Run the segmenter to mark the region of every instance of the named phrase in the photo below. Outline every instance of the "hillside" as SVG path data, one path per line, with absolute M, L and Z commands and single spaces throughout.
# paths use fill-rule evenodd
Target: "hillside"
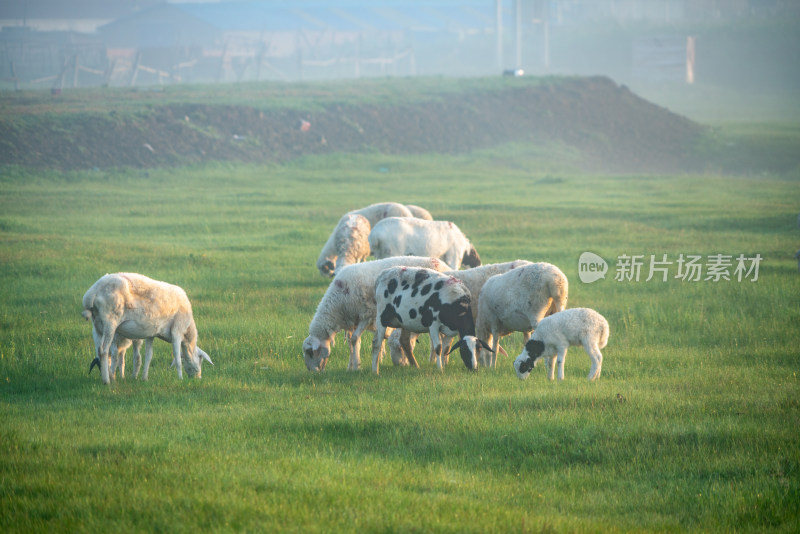
M 586 170 L 646 171 L 657 172 L 687 170 L 695 166 L 692 148 L 703 129 L 697 124 L 645 100 L 607 78 L 555 78 L 536 81 L 467 84 L 463 90 L 421 94 L 411 98 L 347 98 L 347 87 L 336 86 L 316 100 L 312 94 L 283 106 L 274 91 L 267 106 L 258 100 L 256 87 L 249 99 L 229 102 L 198 98 L 196 93 L 183 98 L 171 88 L 155 90 L 143 105 L 127 105 L 123 94 L 107 99 L 90 95 L 93 105 L 59 105 L 49 94 L 6 95 L 2 97 L 3 116 L 0 120 L 0 164 L 69 170 L 127 166 L 144 168 L 220 160 L 254 162 L 281 162 L 309 154 L 370 151 L 406 154 L 427 152 L 461 153 L 511 142 L 540 143 L 546 146 L 560 144 L 575 148 L 580 154 L 580 165 Z M 310 91 L 306 85 L 296 91 Z

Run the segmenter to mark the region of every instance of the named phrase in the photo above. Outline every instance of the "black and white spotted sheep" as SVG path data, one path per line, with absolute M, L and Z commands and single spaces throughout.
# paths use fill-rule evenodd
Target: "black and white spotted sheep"
M 458 334 L 463 339 L 468 336 L 474 337 L 475 332 L 474 321 L 471 309 L 471 295 L 466 286 L 458 279 L 427 268 L 396 267 L 383 270 L 377 279 L 375 286 L 376 310 L 376 332 L 373 343 L 373 372 L 379 374 L 379 363 L 382 356 L 385 334 L 388 328 L 401 328 L 413 332 L 430 334 L 439 370 L 442 366 L 443 348 L 440 339 L 440 333 L 452 337 Z M 461 355 L 467 369 L 477 369 L 477 354 L 466 349 L 461 344 Z M 417 366 L 416 361 L 411 364 Z
M 610 333 L 609 323 L 600 313 L 588 308 L 571 308 L 541 319 L 531 337 L 526 343 L 521 354 L 514 360 L 514 367 L 518 377 L 525 380 L 541 358 L 557 358 L 559 366 L 558 379 L 564 380 L 564 363 L 568 347 L 574 345 L 582 345 L 589 356 L 592 363 L 587 379 L 593 381 L 600 376 L 603 359 L 601 351 L 607 345 Z M 550 380 L 554 379 L 551 364 L 549 376 Z

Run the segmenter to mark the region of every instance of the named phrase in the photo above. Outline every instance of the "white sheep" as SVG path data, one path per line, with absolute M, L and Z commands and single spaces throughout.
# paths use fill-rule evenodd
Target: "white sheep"
M 475 327 L 470 305 L 471 296 L 465 284 L 453 277 L 427 268 L 401 267 L 384 269 L 376 279 L 374 291 L 377 315 L 375 325 L 376 331 L 373 342 L 372 353 L 373 372 L 378 375 L 385 337 L 388 329 L 401 328 L 405 331 L 430 334 L 439 370 L 443 367 L 443 347 L 440 340 L 440 334 L 451 337 L 457 334 L 463 339 L 468 336 L 474 340 Z M 477 368 L 477 349 L 470 352 L 468 344 L 460 343 L 462 358 L 467 368 L 473 370 Z M 409 359 L 416 364 L 411 354 Z
M 309 334 L 303 343 L 304 360 L 308 369 L 312 371 L 320 371 L 325 368 L 334 342 L 335 334 L 343 330 L 350 333 L 350 356 L 348 370 L 357 370 L 360 365 L 360 337 L 366 329 L 374 330 L 376 313 L 374 293 L 376 280 L 383 269 L 400 265 L 431 268 L 438 271 L 450 270 L 449 266 L 437 259 L 428 257 L 395 257 L 347 266 L 338 271 L 318 305 L 314 316 L 309 326 Z
M 368 238 L 371 228 L 369 221 L 365 216 L 350 212 L 342 217 L 324 246 L 317 261 L 317 269 L 325 276 L 333 276 L 336 269 L 366 260 L 370 253 Z
M 434 221 L 405 217 L 389 217 L 373 225 L 369 238 L 369 244 L 373 255 L 378 259 L 395 256 L 412 255 L 438 257 L 457 271 L 463 264 L 468 267 L 476 267 L 481 265 L 481 260 L 475 248 L 455 224 L 448 221 Z
M 515 370 L 519 379 L 526 379 L 541 358 L 557 358 L 559 365 L 558 380 L 564 380 L 564 361 L 569 345 L 582 345 L 589 356 L 592 363 L 587 379 L 593 381 L 600 376 L 603 358 L 601 350 L 606 347 L 610 333 L 609 325 L 606 319 L 596 311 L 586 308 L 575 308 L 564 310 L 542 319 L 514 363 Z M 554 379 L 551 371 L 549 378 Z
M 201 365 L 203 360 L 213 363 L 207 354 L 197 346 L 197 331 L 190 302 L 183 289 L 174 285 L 154 280 L 136 273 L 104 274 L 83 296 L 83 317 L 93 322 L 93 336 L 103 382 L 109 384 L 109 352 L 116 333 L 128 339 L 145 339 L 146 352 L 143 379 L 147 380 L 152 353 L 152 343 L 155 336 L 171 343 L 173 350 L 173 362 L 177 368 L 179 378 L 182 378 L 182 361 L 186 361 L 187 371 L 192 376 L 201 377 Z
M 542 318 L 560 311 L 566 308 L 568 295 L 568 281 L 562 271 L 552 264 L 540 262 L 527 265 L 490 277 L 483 286 L 478 303 L 477 336 L 487 342 L 495 352 L 489 355 L 481 354 L 481 363 L 493 368 L 496 367 L 496 350 L 505 353 L 499 346 L 499 338 L 517 331 L 523 332 L 526 341 L 529 336 L 529 332 L 534 329 Z M 554 359 L 550 363 L 553 374 Z
M 394 202 L 382 202 L 348 212 L 340 219 L 324 246 L 317 260 L 317 267 L 323 276 L 333 276 L 336 269 L 341 266 L 336 258 L 346 258 L 347 264 L 356 263 L 365 259 L 369 254 L 369 245 L 367 237 L 371 229 L 376 223 L 384 218 L 392 216 L 413 217 L 412 211 L 404 205 Z M 365 218 L 366 222 L 360 218 Z
M 471 296 L 471 310 L 474 318 L 478 318 L 478 302 L 484 284 L 491 276 L 504 273 L 521 266 L 530 265 L 531 261 L 519 260 L 509 262 L 490 264 L 464 270 L 448 271 L 444 274 L 452 276 L 463 282 L 470 292 Z M 389 337 L 388 344 L 392 361 L 397 365 L 406 365 L 408 360 L 408 354 L 412 352 L 419 334 L 411 333 L 397 328 Z M 445 346 L 449 346 L 450 340 L 445 338 L 444 342 Z M 435 354 L 431 351 L 431 362 Z

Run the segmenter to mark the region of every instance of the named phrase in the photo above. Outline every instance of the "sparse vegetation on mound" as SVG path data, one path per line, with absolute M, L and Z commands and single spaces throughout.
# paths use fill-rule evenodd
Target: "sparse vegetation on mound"
M 0 100 L 7 113 L 0 120 L 0 163 L 67 170 L 124 167 L 147 168 L 209 161 L 282 162 L 306 155 L 337 152 L 426 153 L 462 153 L 512 142 L 557 143 L 578 149 L 581 167 L 587 170 L 641 171 L 662 172 L 696 169 L 699 165 L 694 148 L 704 129 L 700 125 L 645 100 L 605 77 L 504 80 L 427 80 L 383 80 L 349 84 L 309 85 L 252 84 L 243 89 L 230 87 L 230 97 L 220 96 L 220 86 L 203 89 L 174 87 L 146 92 L 108 89 L 65 95 L 61 102 L 45 93 L 6 94 Z

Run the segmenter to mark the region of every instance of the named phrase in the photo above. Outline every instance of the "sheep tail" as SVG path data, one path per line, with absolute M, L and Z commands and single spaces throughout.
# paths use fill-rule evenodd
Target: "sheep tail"
M 550 291 L 551 304 L 545 315 L 549 316 L 559 312 L 565 310 L 567 306 L 568 288 L 566 277 L 558 277 L 553 280 L 551 280 Z
M 607 321 L 603 321 L 599 338 L 598 347 L 601 349 L 605 348 L 608 342 L 610 335 L 610 328 Z
M 90 295 L 86 295 L 83 300 L 83 306 L 82 317 L 87 321 L 91 321 L 93 316 L 92 309 L 94 306 L 94 295 L 92 294 Z

